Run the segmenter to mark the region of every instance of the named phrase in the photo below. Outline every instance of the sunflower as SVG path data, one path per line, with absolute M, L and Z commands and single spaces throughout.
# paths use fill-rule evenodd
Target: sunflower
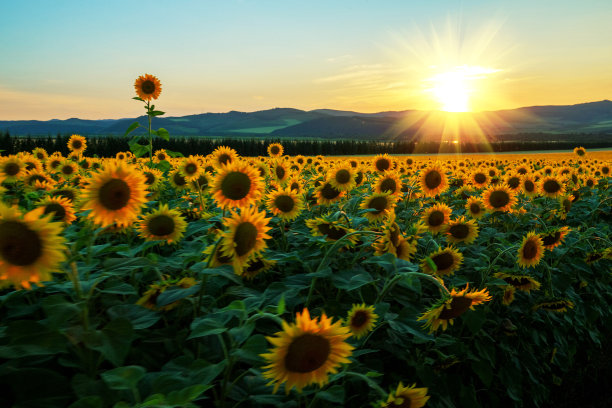
M 199 175 L 197 179 L 193 180 L 189 185 L 191 190 L 197 192 L 202 191 L 202 192 L 206 191 L 209 187 L 213 180 L 213 176 L 209 173 L 202 171 Z
M 453 288 L 450 293 L 436 303 L 427 311 L 416 320 L 426 320 L 424 327 L 429 328 L 429 332 L 433 334 L 441 325 L 443 330 L 446 330 L 449 323 L 452 325 L 454 324 L 454 319 L 460 316 L 469 309 L 473 310 L 473 306 L 492 300 L 486 288 L 479 291 L 468 291 L 469 283 L 464 289 L 458 292 Z
M 452 275 L 460 266 L 463 261 L 463 255 L 454 247 L 451 246 L 444 249 L 441 248 L 430 254 L 422 261 L 421 266 L 424 272 L 430 274 L 435 274 L 439 276 L 445 276 Z M 430 260 L 437 267 L 434 269 L 428 260 Z
M 492 211 L 497 211 L 508 212 L 517 201 L 514 192 L 506 186 L 502 185 L 500 186 L 492 186 L 483 192 L 482 198 L 485 208 Z
M 514 274 L 501 272 L 497 272 L 493 276 L 504 281 L 514 288 L 528 293 L 532 290 L 539 290 L 541 284 L 537 280 L 532 277 L 528 275 Z
M 163 174 L 160 170 L 146 167 L 142 169 L 142 172 L 145 177 L 145 181 L 146 189 L 150 191 L 154 191 L 158 190 L 161 184 Z
M 562 243 L 566 236 L 570 231 L 569 227 L 565 226 L 563 227 L 554 229 L 540 234 L 545 249 L 551 250 L 558 246 Z
M 152 99 L 157 99 L 162 91 L 161 84 L 158 78 L 154 76 L 149 74 L 145 74 L 138 77 L 135 82 L 134 85 L 138 97 L 146 101 L 150 101 Z
M 213 182 L 212 189 L 212 195 L 218 206 L 224 209 L 227 208 L 247 207 L 256 203 L 263 192 L 264 185 L 258 171 L 246 162 L 235 161 L 226 165 L 221 166 Z
M 343 225 L 338 221 L 333 221 L 329 220 L 325 217 L 318 217 L 314 219 L 306 220 L 305 224 L 310 229 L 313 236 L 323 236 L 328 241 L 336 241 L 355 231 Z M 357 242 L 357 237 L 353 235 L 348 238 L 351 245 Z
M 231 256 L 227 256 L 223 254 L 221 250 L 221 246 L 213 244 L 209 246 L 202 252 L 205 256 L 205 260 L 210 261 L 210 267 L 218 267 L 224 265 L 232 265 L 233 260 Z M 213 254 L 213 250 L 215 250 L 214 257 Z
M 364 336 L 369 332 L 372 331 L 377 320 L 378 316 L 375 312 L 374 306 L 368 306 L 365 303 L 361 304 L 353 304 L 352 308 L 349 312 L 345 323 L 351 331 L 353 337 L 358 339 Z
M 386 154 L 380 154 L 375 157 L 372 162 L 372 168 L 374 172 L 383 172 L 388 170 L 392 170 L 394 166 L 393 159 L 389 155 L 385 153 Z
M 522 176 L 520 185 L 522 190 L 525 195 L 529 197 L 533 197 L 537 195 L 538 191 L 538 183 L 535 179 L 535 177 L 529 174 L 525 174 L 527 175 Z
M 21 158 L 27 171 L 36 170 L 42 171 L 43 167 L 42 162 L 38 159 L 31 155 L 28 155 Z
M 380 193 L 387 192 L 394 195 L 399 195 L 401 191 L 402 187 L 402 183 L 397 172 L 393 171 L 385 171 L 377 178 L 375 184 L 374 189 L 376 193 Z
M 574 308 L 574 303 L 566 299 L 553 299 L 541 302 L 535 305 L 532 309 L 536 311 L 540 309 L 545 310 L 550 312 L 561 313 L 565 312 L 569 309 Z
M 52 190 L 50 193 L 51 198 L 52 197 L 57 197 L 57 196 L 65 198 L 71 203 L 75 203 L 79 197 L 79 193 L 78 190 L 73 187 L 66 186 L 59 189 Z
M 171 172 L 170 172 L 168 176 L 168 180 L 174 189 L 178 191 L 182 191 L 186 190 L 189 186 L 186 179 L 181 173 L 179 169 L 177 169 Z
M 241 276 L 247 280 L 251 280 L 260 274 L 271 269 L 275 265 L 277 261 L 265 259 L 262 255 L 258 255 L 251 259 L 247 262 L 242 270 Z
M 283 146 L 279 143 L 273 143 L 268 146 L 267 151 L 269 156 L 272 157 L 279 157 L 283 155 L 284 150 Z
M 425 209 L 421 218 L 422 221 L 430 232 L 434 234 L 438 233 L 443 229 L 445 224 L 449 222 L 452 211 L 452 209 L 445 204 L 436 204 L 431 207 Z
M 138 224 L 137 228 L 141 237 L 148 241 L 163 241 L 162 244 L 166 243 L 171 244 L 180 241 L 187 226 L 187 224 L 178 211 L 174 209 L 169 209 L 168 204 L 161 204 L 158 209 L 145 216 Z
M 59 265 L 65 258 L 66 247 L 62 236 L 62 224 L 58 222 L 51 222 L 52 215 L 44 215 L 44 209 L 38 208 L 23 215 L 16 207 L 10 208 L 0 203 L 0 286 L 13 285 L 17 288 L 30 288 L 32 283 L 37 283 L 50 280 L 52 272 L 59 271 Z
M 448 187 L 448 180 L 443 168 L 440 164 L 435 163 L 420 171 L 420 184 L 421 190 L 425 196 L 433 197 L 444 192 Z
M 178 169 L 181 174 L 185 178 L 188 183 L 197 179 L 198 179 L 199 175 L 202 170 L 199 162 L 196 157 L 190 155 L 189 157 L 185 158 L 179 166 Z
M 304 184 L 302 180 L 299 176 L 295 175 L 288 180 L 287 185 L 290 189 L 298 194 L 302 195 L 304 192 Z
M 26 167 L 22 160 L 15 156 L 11 155 L 0 162 L 0 176 L 3 180 L 3 182 L 10 183 L 16 182 L 19 179 L 24 175 L 26 171 Z
M 381 228 L 382 235 L 377 239 L 373 246 L 376 256 L 380 256 L 386 253 L 396 254 L 396 247 L 400 244 L 401 232 L 399 225 L 395 221 L 395 215 L 393 212 L 384 222 Z
M 141 210 L 142 205 L 146 202 L 145 177 L 136 169 L 121 162 L 115 163 L 110 162 L 102 172 L 93 175 L 83 193 L 83 201 L 82 210 L 92 210 L 87 216 L 103 228 L 114 224 L 118 227 L 126 227 L 136 220 Z
M 63 157 L 59 154 L 55 154 L 54 152 L 54 154 L 48 157 L 46 163 L 46 165 L 47 171 L 51 173 L 54 172 L 61 163 L 63 159 Z
M 355 185 L 355 178 L 354 169 L 348 164 L 344 163 L 337 166 L 331 170 L 328 174 L 327 180 L 336 190 L 341 191 L 350 191 Z
M 221 244 L 221 251 L 224 256 L 232 258 L 232 262 L 235 270 L 241 271 L 246 262 L 262 251 L 266 246 L 265 240 L 271 238 L 267 233 L 270 229 L 265 212 L 260 212 L 255 208 L 242 208 L 240 214 L 231 210 L 231 216 L 223 220 L 228 230 L 223 234 L 223 240 Z
M 197 284 L 197 281 L 191 277 L 186 277 L 179 279 L 170 279 L 166 276 L 164 276 L 161 281 L 150 285 L 149 288 L 137 302 L 136 304 L 148 308 L 148 309 L 166 311 L 171 310 L 179 305 L 181 299 L 160 307 L 157 306 L 157 298 L 169 288 L 176 288 L 187 289 Z
M 156 150 L 153 156 L 154 160 L 154 162 L 158 163 L 165 160 L 167 161 L 169 159 L 169 155 L 166 153 L 165 149 L 158 149 L 160 150 Z
M 399 239 L 398 244 L 395 248 L 396 253 L 396 257 L 403 260 L 410 261 L 414 255 L 417 251 L 417 240 L 413 238 L 408 239 L 402 236 Z
M 549 176 L 543 178 L 540 182 L 540 191 L 542 195 L 551 198 L 556 198 L 561 195 L 565 192 L 565 188 L 564 183 L 557 178 L 553 176 Z
M 394 392 L 390 393 L 386 401 L 380 401 L 376 406 L 380 408 L 420 408 L 425 406 L 430 397 L 427 395 L 428 389 L 426 388 L 415 388 L 416 383 L 409 387 L 405 385 L 404 387 L 401 381 Z
M 270 352 L 261 355 L 268 363 L 264 368 L 263 377 L 271 380 L 267 385 L 274 385 L 274 393 L 284 382 L 287 395 L 294 386 L 301 393 L 302 389 L 311 384 L 316 383 L 321 387 L 328 382 L 328 374 L 336 373 L 341 363 L 350 363 L 349 358 L 354 347 L 344 341 L 351 335 L 348 328 L 343 326 L 340 321 L 332 324 L 332 319 L 323 314 L 320 318 L 311 319 L 308 309 L 304 308 L 301 314 L 296 312 L 296 323 L 289 324 L 283 321 L 283 330 L 275 333 L 275 337 L 265 337 L 274 347 Z
M 544 246 L 542 238 L 534 232 L 530 232 L 524 237 L 521 245 L 518 251 L 518 258 L 517 262 L 520 267 L 527 267 L 537 265 L 544 255 Z
M 59 221 L 63 222 L 68 225 L 72 223 L 76 218 L 74 211 L 74 207 L 68 199 L 59 196 L 57 197 L 47 197 L 38 202 L 37 207 L 43 207 L 44 209 L 43 214 L 53 214 L 52 221 Z
M 58 168 L 59 175 L 66 180 L 70 180 L 78 174 L 78 168 L 77 164 L 67 159 L 63 159 Z
M 82 136 L 74 134 L 70 138 L 68 142 L 68 147 L 71 151 L 71 152 L 75 153 L 80 156 L 86 150 L 87 146 L 86 139 Z
M 340 191 L 333 187 L 330 182 L 326 182 L 319 186 L 316 190 L 317 202 L 321 205 L 330 205 L 340 200 L 345 195 L 345 191 Z
M 397 198 L 389 192 L 377 192 L 365 198 L 363 202 L 360 204 L 360 208 L 366 210 L 375 210 L 366 212 L 363 215 L 372 223 L 377 223 L 383 220 L 393 213 Z
M 34 157 L 41 161 L 45 161 L 48 157 L 48 154 L 44 148 L 38 147 L 34 149 L 33 149 L 32 153 Z
M 279 183 L 284 184 L 290 177 L 290 173 L 287 164 L 282 160 L 276 160 L 271 163 L 271 173 L 274 179 Z
M 467 200 L 466 208 L 467 212 L 472 218 L 477 219 L 481 218 L 485 214 L 486 210 L 481 200 L 477 198 L 471 197 Z
M 470 245 L 478 236 L 479 230 L 475 220 L 466 220 L 463 216 L 444 225 L 442 232 L 447 235 L 447 242 L 454 243 L 463 242 Z
M 602 259 L 612 259 L 612 247 L 611 247 L 599 250 L 588 253 L 584 260 L 587 264 L 591 264 L 598 261 Z
M 483 187 L 487 185 L 489 181 L 489 177 L 486 171 L 482 169 L 475 169 L 471 174 L 470 180 L 473 185 L 477 187 Z
M 42 182 L 46 182 L 50 184 L 55 184 L 55 181 L 48 175 L 43 171 L 38 170 L 34 169 L 27 172 L 24 177 L 23 182 L 26 187 L 34 185 L 36 181 Z
M 239 157 L 237 151 L 229 147 L 225 146 L 220 146 L 211 153 L 214 164 L 217 167 L 230 164 L 236 161 Z
M 296 192 L 287 187 L 279 190 L 275 190 L 268 194 L 266 204 L 269 210 L 274 214 L 287 221 L 291 221 L 297 217 L 303 208 L 303 201 Z
M 577 147 L 573 150 L 575 154 L 581 157 L 586 155 L 586 149 L 583 147 Z

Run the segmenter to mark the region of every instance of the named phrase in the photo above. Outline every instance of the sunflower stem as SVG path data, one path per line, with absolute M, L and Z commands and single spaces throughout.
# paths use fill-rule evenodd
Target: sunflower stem
M 490 272 L 491 269 L 500 258 L 506 253 L 512 250 L 516 250 L 521 245 L 513 245 L 508 248 L 500 253 L 489 265 L 485 272 L 481 274 L 481 283 L 480 287 L 484 286 L 485 282 L 485 280 L 488 276 Z
M 199 316 L 201 312 L 201 303 L 203 295 L 206 282 L 208 275 L 204 274 L 201 280 L 196 309 L 196 316 Z M 221 236 L 215 243 L 212 251 L 208 259 L 206 264 L 205 269 L 209 268 L 213 258 L 216 254 L 217 249 L 223 238 Z
M 153 168 L 152 151 L 153 153 L 152 137 L 151 116 L 150 101 L 147 101 L 147 107 L 146 105 L 147 110 L 148 122 L 148 126 L 149 146 L 150 160 L 149 167 Z

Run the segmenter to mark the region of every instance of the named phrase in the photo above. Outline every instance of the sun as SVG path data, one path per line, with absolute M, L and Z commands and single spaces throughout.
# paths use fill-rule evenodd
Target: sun
M 463 65 L 436 73 L 424 81 L 429 85 L 426 89 L 433 97 L 440 106 L 440 110 L 448 112 L 471 112 L 470 97 L 477 92 L 482 91 L 479 87 L 479 82 L 487 76 L 500 70 L 484 67 Z

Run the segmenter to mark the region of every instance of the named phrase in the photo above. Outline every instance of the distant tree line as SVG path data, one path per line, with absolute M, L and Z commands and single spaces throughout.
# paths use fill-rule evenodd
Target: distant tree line
M 601 148 L 612 147 L 612 139 L 587 142 L 583 140 L 522 140 L 498 141 L 487 143 L 450 143 L 403 141 L 339 140 L 293 140 L 268 138 L 204 137 L 171 137 L 169 141 L 156 138 L 153 143 L 154 150 L 163 149 L 179 152 L 186 156 L 192 154 L 207 155 L 220 146 L 227 146 L 233 148 L 242 156 L 250 156 L 267 155 L 267 146 L 271 143 L 281 143 L 287 155 L 361 155 L 386 153 L 391 154 L 403 154 L 424 153 L 428 154 L 461 152 L 466 153 L 536 150 L 570 150 L 579 145 L 587 148 Z M 23 136 L 11 136 L 8 131 L 0 131 L 0 149 L 3 155 L 14 154 L 23 151 L 31 151 L 37 147 L 43 148 L 50 154 L 57 151 L 66 156 L 69 152 L 67 145 L 70 134 L 43 137 Z M 110 157 L 115 156 L 119 151 L 129 151 L 128 138 L 112 136 L 89 136 L 87 140 L 87 148 L 86 152 L 87 156 Z

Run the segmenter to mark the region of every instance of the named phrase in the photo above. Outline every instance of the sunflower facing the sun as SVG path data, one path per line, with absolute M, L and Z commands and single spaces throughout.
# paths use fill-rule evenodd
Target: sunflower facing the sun
M 308 309 L 304 308 L 302 313 L 296 313 L 296 322 L 289 324 L 283 321 L 283 330 L 276 333 L 274 337 L 265 337 L 274 347 L 270 352 L 261 355 L 268 363 L 264 368 L 263 377 L 271 380 L 267 385 L 274 385 L 274 393 L 284 383 L 287 395 L 294 386 L 300 394 L 302 389 L 311 384 L 316 383 L 321 387 L 329 381 L 329 373 L 336 373 L 339 366 L 344 363 L 350 363 L 349 357 L 354 347 L 344 341 L 351 336 L 349 328 L 342 326 L 341 320 L 335 323 L 324 314 L 319 318 L 311 319 Z
M 158 78 L 154 76 L 149 74 L 145 74 L 138 77 L 135 82 L 134 85 L 138 97 L 146 101 L 150 101 L 152 99 L 157 99 L 162 91 L 161 84 Z

